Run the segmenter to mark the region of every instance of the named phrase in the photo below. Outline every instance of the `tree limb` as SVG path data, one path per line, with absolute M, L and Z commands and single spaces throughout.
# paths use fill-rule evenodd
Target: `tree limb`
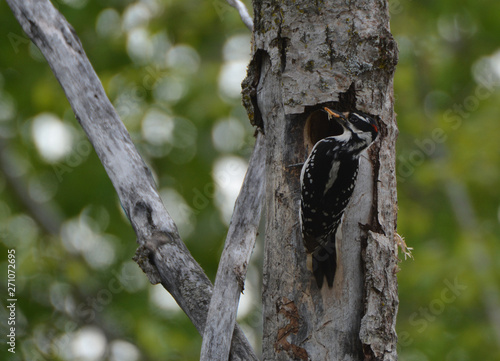
M 239 0 L 227 0 L 228 4 L 237 9 L 243 22 L 247 27 L 250 31 L 253 31 L 253 21 L 250 15 L 249 14 L 247 9 L 244 3 Z
M 123 207 L 137 235 L 137 240 L 140 245 L 136 259 L 149 273 L 150 280 L 160 281 L 172 295 L 199 331 L 203 333 L 212 291 L 212 285 L 200 266 L 195 261 L 180 238 L 176 226 L 166 210 L 159 196 L 152 176 L 133 144 L 127 131 L 109 100 L 94 70 L 91 65 L 73 28 L 48 0 L 26 0 L 22 1 L 6 0 L 25 32 L 43 53 L 56 77 L 64 90 L 77 119 L 91 142 L 117 192 Z M 231 355 L 233 360 L 256 360 L 254 353 L 240 329 L 236 325 L 232 344 Z
M 232 337 L 240 295 L 243 289 L 247 268 L 254 245 L 260 220 L 265 186 L 265 140 L 263 135 L 259 132 L 255 147 L 244 182 L 235 206 L 224 249 L 219 264 L 212 298 L 207 318 L 206 326 L 204 330 L 200 361 L 227 360 L 230 349 L 230 342 Z

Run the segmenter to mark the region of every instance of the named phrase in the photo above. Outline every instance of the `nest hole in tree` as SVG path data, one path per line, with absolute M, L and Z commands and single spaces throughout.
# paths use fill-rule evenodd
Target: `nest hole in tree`
M 320 140 L 330 136 L 342 135 L 343 129 L 336 119 L 328 119 L 328 115 L 323 109 L 319 109 L 312 112 L 308 117 L 305 124 L 304 131 L 304 146 L 308 153 L 312 150 L 313 146 Z

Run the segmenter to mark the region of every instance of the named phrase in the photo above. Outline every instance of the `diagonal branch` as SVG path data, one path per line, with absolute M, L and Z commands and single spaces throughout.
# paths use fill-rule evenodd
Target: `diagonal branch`
M 236 318 L 237 309 L 241 292 L 242 292 L 248 264 L 254 247 L 260 220 L 265 186 L 265 140 L 263 135 L 259 132 L 246 176 L 235 206 L 225 245 L 219 265 L 212 298 L 207 318 L 207 325 L 204 330 L 200 361 L 227 360 L 229 355 L 232 335 Z
M 247 9 L 244 3 L 240 0 L 227 0 L 228 4 L 237 9 L 243 22 L 247 27 L 250 31 L 253 31 L 253 21 L 250 15 L 249 14 Z
M 212 291 L 212 285 L 200 266 L 195 261 L 180 238 L 176 227 L 165 208 L 159 196 L 152 176 L 133 144 L 127 131 L 109 100 L 76 35 L 74 30 L 48 0 L 6 0 L 25 32 L 43 53 L 56 77 L 64 90 L 77 119 L 91 142 L 117 192 L 123 207 L 137 235 L 137 240 L 140 245 L 136 258 L 151 280 L 162 283 L 189 317 L 200 333 L 203 333 Z M 231 356 L 233 360 L 258 360 L 240 329 L 236 325 L 232 343 Z

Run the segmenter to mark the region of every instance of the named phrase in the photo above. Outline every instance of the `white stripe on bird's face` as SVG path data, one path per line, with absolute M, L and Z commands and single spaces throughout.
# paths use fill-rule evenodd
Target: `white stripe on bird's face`
M 353 116 L 355 116 L 362 121 L 366 122 L 367 123 L 371 123 L 370 120 L 364 117 L 357 113 L 352 113 Z

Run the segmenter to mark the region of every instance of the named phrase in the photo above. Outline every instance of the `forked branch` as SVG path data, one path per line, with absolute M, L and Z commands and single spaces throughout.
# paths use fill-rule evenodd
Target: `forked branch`
M 160 282 L 170 292 L 201 334 L 203 333 L 212 291 L 212 285 L 200 266 L 195 261 L 180 238 L 176 226 L 166 210 L 159 196 L 152 176 L 131 140 L 130 136 L 105 93 L 103 87 L 89 61 L 73 28 L 48 0 L 6 0 L 25 32 L 40 49 L 65 92 L 77 119 L 91 142 L 117 192 L 123 207 L 136 233 L 140 246 L 137 257 L 138 262 L 148 271 L 149 280 Z M 236 325 L 232 341 L 231 356 L 233 360 L 258 360 L 241 330 Z

